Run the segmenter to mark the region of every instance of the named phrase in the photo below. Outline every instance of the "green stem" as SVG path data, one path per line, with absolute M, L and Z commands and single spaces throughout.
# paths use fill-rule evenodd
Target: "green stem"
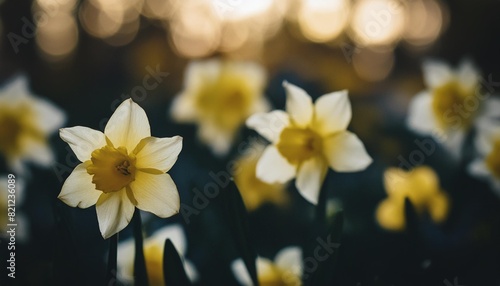
M 117 254 L 118 236 L 118 232 L 111 237 L 110 238 L 110 245 L 108 257 L 107 275 L 106 280 L 107 281 L 106 285 L 111 286 L 116 286 L 117 284 L 116 273 L 117 275 Z
M 316 212 L 315 214 L 316 218 L 315 219 L 318 224 L 323 225 L 326 223 L 326 205 L 328 194 L 328 190 L 327 190 L 325 182 L 324 181 L 320 190 L 318 201 L 318 203 L 316 207 Z
M 144 253 L 143 245 L 142 224 L 140 213 L 141 212 L 136 208 L 132 219 L 133 223 L 133 229 L 135 241 L 135 254 L 134 267 L 135 285 L 140 286 L 148 286 L 148 280 L 146 267 Z

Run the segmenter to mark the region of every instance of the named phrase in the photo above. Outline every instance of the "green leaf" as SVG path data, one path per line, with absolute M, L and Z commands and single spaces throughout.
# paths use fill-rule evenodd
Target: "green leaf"
M 108 256 L 108 262 L 106 278 L 106 285 L 113 286 L 117 285 L 117 281 L 116 277 L 117 271 L 117 254 L 118 236 L 118 232 L 111 237 L 110 238 L 110 246 Z
M 166 286 L 188 286 L 192 285 L 185 271 L 183 262 L 170 239 L 166 239 L 165 243 L 163 257 L 163 268 L 165 283 Z
M 140 210 L 136 208 L 132 219 L 133 225 L 133 231 L 135 242 L 135 251 L 134 268 L 135 286 L 148 286 L 148 280 L 144 254 L 143 244 L 142 223 L 140 214 Z
M 408 235 L 417 237 L 416 236 L 418 233 L 418 216 L 416 212 L 415 208 L 409 198 L 405 198 L 405 207 L 404 207 L 406 223 L 406 231 Z

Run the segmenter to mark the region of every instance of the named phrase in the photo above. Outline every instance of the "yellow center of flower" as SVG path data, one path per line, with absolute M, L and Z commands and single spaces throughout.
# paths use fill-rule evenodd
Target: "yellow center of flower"
M 468 128 L 474 116 L 475 112 L 478 108 L 478 106 L 466 106 L 466 100 L 474 95 L 474 89 L 466 90 L 459 82 L 451 81 L 446 84 L 435 89 L 433 93 L 433 100 L 432 105 L 433 111 L 440 127 L 445 128 L 449 127 L 453 124 L 459 123 L 461 128 Z M 480 104 L 478 100 L 476 104 Z
M 13 116 L 9 114 L 5 114 L 7 115 L 0 116 L 0 151 L 7 152 L 11 149 L 15 148 L 17 144 L 18 139 L 22 129 L 22 127 L 18 119 Z
M 500 179 L 500 139 L 499 139 L 495 141 L 494 145 L 493 150 L 486 158 L 486 164 L 487 168 L 491 171 L 492 175 L 498 179 Z
M 290 163 L 295 165 L 314 157 L 322 154 L 322 138 L 317 133 L 312 130 L 307 128 L 306 129 L 291 127 L 293 128 L 285 128 L 281 133 L 277 147 L 279 151 Z
M 134 155 L 129 155 L 125 147 L 120 147 L 116 148 L 107 144 L 105 147 L 93 151 L 91 155 L 91 163 L 87 167 L 87 172 L 91 175 L 93 175 L 92 183 L 96 184 L 96 189 L 105 192 L 105 193 L 118 191 L 125 187 L 130 183 L 135 180 L 135 170 L 136 172 L 135 163 L 136 159 Z
M 300 278 L 295 274 L 289 271 L 286 271 L 274 265 L 272 265 L 263 272 L 259 273 L 258 278 L 260 285 L 265 286 L 293 286 L 300 285 Z
M 164 280 L 163 267 L 163 249 L 162 245 L 154 243 L 147 243 L 144 248 L 144 253 L 148 278 L 149 285 L 154 286 L 164 286 L 165 284 Z
M 199 91 L 196 100 L 196 105 L 201 116 L 210 120 L 220 128 L 231 131 L 240 126 L 248 116 L 252 103 L 253 92 L 247 79 L 230 73 L 219 76 L 215 81 L 205 83 Z
M 28 139 L 32 141 L 45 142 L 45 137 L 37 128 L 31 109 L 26 106 L 22 105 L 14 108 L 0 108 L 0 153 L 11 155 L 17 155 L 23 152 Z

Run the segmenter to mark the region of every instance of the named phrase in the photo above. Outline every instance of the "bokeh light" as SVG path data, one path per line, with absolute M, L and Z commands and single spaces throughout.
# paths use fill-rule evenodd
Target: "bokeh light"
M 417 0 L 408 2 L 408 15 L 409 17 L 404 36 L 405 40 L 412 45 L 417 47 L 426 46 L 432 43 L 436 40 L 447 24 L 447 12 L 443 5 L 434 0 Z

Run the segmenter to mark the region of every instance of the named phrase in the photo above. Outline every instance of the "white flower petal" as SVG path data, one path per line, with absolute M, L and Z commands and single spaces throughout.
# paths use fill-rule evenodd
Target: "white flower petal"
M 220 73 L 221 67 L 221 61 L 214 59 L 210 60 L 200 61 L 194 61 L 189 64 L 186 69 L 184 85 L 186 89 L 195 90 L 199 88 L 199 86 L 208 81 L 209 82 L 214 81 Z
M 300 247 L 294 246 L 291 246 L 284 248 L 277 253 L 274 260 L 276 265 L 282 269 L 285 269 L 300 277 L 302 273 L 302 251 Z
M 234 133 L 223 131 L 215 125 L 209 121 L 200 122 L 200 126 L 198 129 L 198 135 L 201 141 L 208 145 L 213 153 L 218 156 L 222 156 L 228 153 L 231 147 L 233 140 Z
M 153 213 L 162 218 L 169 217 L 179 212 L 180 204 L 180 198 L 175 184 L 169 174 L 151 174 L 138 171 L 136 174 L 135 181 L 131 182 L 130 187 L 138 204 L 136 205 L 139 209 Z
M 317 99 L 314 106 L 315 108 L 315 121 L 314 128 L 323 135 L 331 134 L 340 131 L 346 130 L 352 115 L 351 105 L 348 96 L 348 90 L 343 90 L 323 95 Z
M 249 286 L 253 285 L 252 279 L 251 278 L 242 259 L 238 258 L 231 263 L 231 269 L 235 278 L 241 284 L 239 285 Z
M 36 116 L 37 124 L 41 131 L 45 133 L 45 134 L 49 134 L 53 132 L 63 125 L 66 120 L 65 114 L 58 108 L 49 102 L 45 100 L 41 99 L 37 99 L 35 104 L 33 106 Z
M 423 71 L 424 81 L 428 88 L 434 88 L 439 86 L 453 79 L 454 74 L 449 65 L 443 62 L 439 61 L 432 60 L 428 60 L 423 63 L 423 68 L 422 66 Z
M 45 142 L 41 142 L 31 137 L 25 136 L 24 143 L 24 148 L 25 152 L 23 155 L 25 161 L 30 161 L 43 167 L 49 167 L 54 161 L 54 154 L 50 148 Z
M 463 143 L 465 139 L 465 132 L 462 130 L 450 130 L 444 135 L 446 135 L 445 139 L 440 141 L 446 148 L 446 149 L 451 156 L 455 159 L 459 159 L 462 153 L 462 149 Z
M 331 168 L 338 172 L 351 172 L 364 170 L 366 168 L 371 164 L 372 158 L 368 155 L 362 142 L 356 135 L 348 131 L 345 131 L 326 138 L 323 143 L 323 150 Z
M 328 169 L 328 166 L 324 159 L 320 157 L 314 157 L 300 164 L 300 166 L 297 174 L 297 178 L 295 183 L 297 188 L 299 192 L 306 200 L 315 205 L 318 203 L 319 193 L 326 174 Z
M 134 151 L 136 154 L 136 169 L 147 168 L 153 168 L 167 173 L 175 163 L 182 148 L 182 137 L 178 136 L 167 138 L 163 138 L 149 137 L 142 139 Z
M 186 259 L 183 260 L 184 267 L 186 274 L 191 282 L 197 282 L 199 279 L 199 275 L 197 270 L 195 266 L 190 260 Z
M 100 196 L 96 204 L 96 209 L 100 231 L 104 239 L 108 238 L 122 230 L 128 225 L 132 218 L 135 208 L 133 204 L 128 197 L 125 188 L 116 192 L 104 193 Z
M 459 81 L 462 86 L 468 89 L 472 89 L 476 87 L 479 81 L 479 72 L 473 63 L 470 59 L 464 59 L 460 64 L 458 68 L 457 74 L 458 78 Z
M 79 126 L 68 128 L 60 128 L 60 136 L 62 140 L 69 144 L 70 147 L 81 162 L 84 162 L 91 159 L 91 155 L 94 150 L 99 149 L 106 145 L 106 141 L 105 136 L 102 132 L 85 127 Z
M 176 96 L 173 101 L 171 108 L 171 115 L 174 120 L 181 122 L 191 122 L 195 121 L 198 117 L 197 111 L 195 107 L 195 103 L 192 96 L 183 93 Z
M 92 182 L 92 176 L 86 172 L 86 163 L 82 163 L 77 166 L 63 184 L 62 189 L 58 197 L 62 201 L 66 204 L 72 207 L 87 208 L 95 204 L 103 193 L 103 192 L 96 190 L 95 186 Z
M 5 96 L 6 99 L 12 99 L 16 100 L 23 99 L 27 98 L 30 93 L 29 89 L 28 80 L 25 76 L 17 76 L 9 82 L 7 84 L 3 89 L 2 92 L 2 96 Z
M 104 134 L 111 140 L 115 147 L 119 147 L 121 146 L 126 147 L 130 153 L 142 139 L 151 136 L 149 122 L 145 111 L 137 104 L 130 99 L 123 102 L 115 111 L 109 120 L 105 128 Z
M 484 177 L 488 177 L 491 173 L 489 169 L 487 167 L 484 160 L 480 159 L 475 159 L 474 161 L 470 163 L 467 169 L 470 174 L 476 177 L 482 178 Z
M 496 97 L 490 97 L 484 102 L 483 107 L 482 113 L 482 117 L 499 119 L 500 117 L 500 98 Z
M 117 265 L 118 271 L 117 275 L 119 280 L 122 282 L 127 283 L 126 285 L 133 285 L 134 279 L 133 270 L 135 251 L 135 246 L 133 238 L 130 238 L 125 241 L 119 243 L 117 251 Z
M 276 147 L 270 144 L 264 151 L 256 166 L 256 176 L 261 180 L 268 183 L 284 183 L 290 180 L 295 177 L 296 173 L 296 167 L 292 165 L 281 155 Z
M 491 119 L 483 118 L 480 120 L 478 120 L 477 127 L 477 133 L 474 141 L 477 152 L 483 156 L 487 156 L 492 152 L 495 140 L 500 138 L 500 126 L 499 122 Z
M 432 96 L 427 92 L 425 91 L 418 94 L 414 97 L 410 103 L 408 113 L 407 124 L 410 129 L 420 134 L 430 134 L 438 129 L 438 125 L 434 116 L 432 105 Z
M 271 105 L 267 99 L 263 96 L 259 96 L 256 100 L 252 108 L 252 110 L 251 114 L 258 113 L 267 112 L 271 109 Z
M 287 95 L 286 104 L 286 110 L 292 120 L 294 124 L 300 127 L 304 127 L 308 126 L 311 122 L 313 117 L 313 105 L 311 97 L 301 88 L 289 83 L 285 81 L 283 85 L 286 90 Z
M 158 230 L 154 232 L 152 236 L 148 240 L 156 244 L 164 245 L 166 239 L 170 239 L 175 247 L 177 251 L 180 255 L 184 256 L 187 248 L 186 239 L 183 228 L 180 224 L 175 224 L 173 225 L 169 225 Z
M 277 142 L 282 131 L 286 127 L 290 125 L 290 121 L 287 113 L 283 111 L 279 110 L 275 110 L 268 113 L 258 113 L 251 116 L 247 119 L 246 123 L 247 127 L 255 130 L 262 136 L 271 142 Z

